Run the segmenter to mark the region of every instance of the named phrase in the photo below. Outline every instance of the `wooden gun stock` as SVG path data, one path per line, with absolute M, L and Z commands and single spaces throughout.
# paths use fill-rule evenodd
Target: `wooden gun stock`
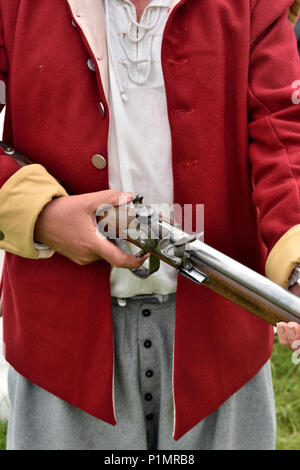
M 225 298 L 242 307 L 249 312 L 254 314 L 265 321 L 275 326 L 280 322 L 295 322 L 300 324 L 300 313 L 297 315 L 289 312 L 279 307 L 275 304 L 257 294 L 246 287 L 231 279 L 221 273 L 198 260 L 193 259 L 192 262 L 197 268 L 207 275 L 207 278 L 202 285 L 210 289 Z

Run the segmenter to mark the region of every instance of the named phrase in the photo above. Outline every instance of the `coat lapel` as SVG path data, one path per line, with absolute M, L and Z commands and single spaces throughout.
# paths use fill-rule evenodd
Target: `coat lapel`
M 177 4 L 181 2 L 181 0 L 172 0 L 170 5 L 169 14 L 171 13 L 171 12 Z
M 102 0 L 67 0 L 75 21 L 81 29 L 92 52 L 93 52 L 96 62 L 95 66 L 97 66 L 99 70 L 104 91 L 107 99 L 108 97 L 109 84 L 108 75 L 108 62 L 106 41 L 105 20 Z
M 93 52 L 100 75 L 106 98 L 108 98 L 109 90 L 108 61 L 105 21 L 103 2 L 102 0 L 67 0 L 75 21 L 81 29 L 92 52 Z M 170 14 L 176 5 L 183 0 L 171 0 L 169 14 Z

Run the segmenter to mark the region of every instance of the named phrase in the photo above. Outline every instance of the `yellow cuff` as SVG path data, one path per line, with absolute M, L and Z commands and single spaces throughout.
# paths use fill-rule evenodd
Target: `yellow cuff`
M 295 0 L 293 4 L 291 6 L 289 12 L 289 19 L 293 27 L 294 27 L 299 17 L 300 11 L 300 0 Z
M 36 258 L 43 257 L 34 246 L 33 236 L 35 224 L 38 216 L 46 205 L 55 197 L 64 196 L 68 195 L 62 186 L 48 173 L 44 167 L 38 164 L 33 164 L 24 167 L 19 170 L 7 180 L 0 190 L 0 249 L 13 253 L 26 258 Z M 48 257 L 53 254 L 52 250 L 48 252 Z
M 300 262 L 300 225 L 296 225 L 286 232 L 275 245 L 268 256 L 265 267 L 266 275 L 269 279 L 287 289 L 288 287 L 289 278 L 293 270 Z

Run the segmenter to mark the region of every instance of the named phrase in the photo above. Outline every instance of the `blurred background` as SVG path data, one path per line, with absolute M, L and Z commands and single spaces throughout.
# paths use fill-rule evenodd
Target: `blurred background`
M 294 29 L 297 39 L 298 45 L 298 51 L 300 56 L 300 22 L 299 20 Z

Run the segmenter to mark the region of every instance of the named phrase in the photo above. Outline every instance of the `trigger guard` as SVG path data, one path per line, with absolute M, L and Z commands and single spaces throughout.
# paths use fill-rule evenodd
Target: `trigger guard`
M 152 274 L 158 271 L 160 267 L 160 259 L 155 256 L 151 254 L 149 260 L 149 268 L 142 266 L 138 268 L 129 270 L 134 274 L 134 275 L 142 279 L 146 279 L 147 278 Z M 140 258 L 146 254 L 147 253 L 142 250 L 135 255 L 138 258 Z
M 144 266 L 138 267 L 140 268 L 130 269 L 130 270 L 135 276 L 141 279 L 147 279 L 150 275 L 159 270 L 160 266 L 160 259 L 157 257 L 151 254 L 149 260 L 149 269 Z M 115 240 L 115 244 L 124 252 L 128 254 L 131 254 L 124 240 L 120 239 L 116 239 L 118 240 Z M 147 254 L 144 250 L 140 250 L 139 252 L 135 254 L 136 258 L 140 258 Z

